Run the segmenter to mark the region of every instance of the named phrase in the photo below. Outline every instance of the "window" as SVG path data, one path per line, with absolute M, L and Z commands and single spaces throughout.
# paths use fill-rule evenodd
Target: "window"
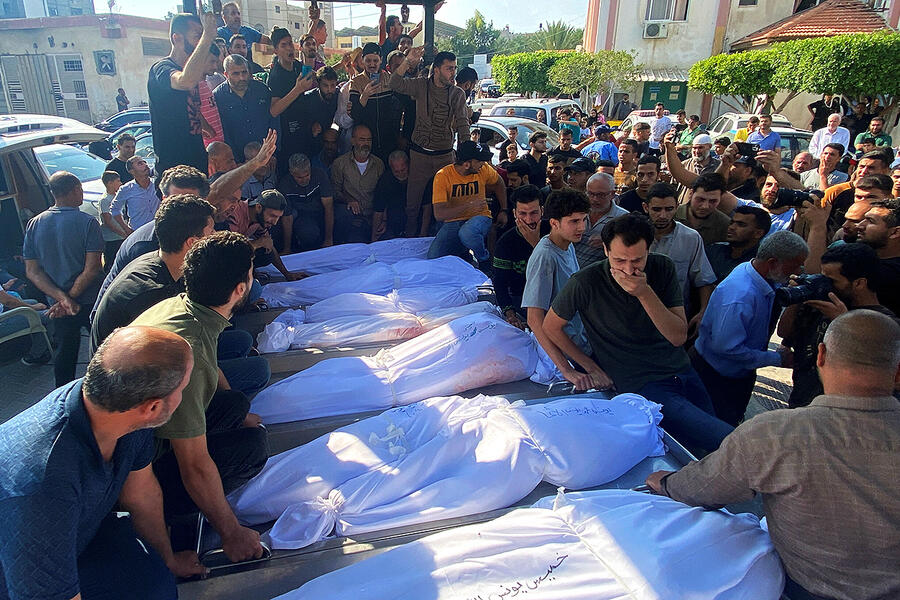
M 686 21 L 687 15 L 689 0 L 647 0 L 646 21 L 666 21 L 670 20 L 679 21 Z
M 739 0 L 738 3 L 739 6 L 757 6 L 758 4 L 758 0 Z
M 352 43 L 341 43 L 340 46 L 341 49 L 350 48 L 352 48 Z
M 143 56 L 158 56 L 163 57 L 168 55 L 171 48 L 171 46 L 169 39 L 141 37 L 142 49 Z
M 77 99 L 77 106 L 78 110 L 83 111 L 88 111 L 90 110 L 89 101 L 87 100 L 83 100 L 79 99 L 78 101 Z
M 300 29 L 300 23 L 296 22 L 294 24 L 294 28 L 298 30 Z
M 76 59 L 74 60 L 63 60 L 64 72 L 82 72 L 83 70 L 81 60 Z
M 274 8 L 276 14 L 281 12 L 281 7 L 276 5 Z

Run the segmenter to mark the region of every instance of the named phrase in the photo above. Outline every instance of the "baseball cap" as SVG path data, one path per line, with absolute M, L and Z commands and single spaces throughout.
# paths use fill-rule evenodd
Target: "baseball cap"
M 460 163 L 471 160 L 479 160 L 485 162 L 491 161 L 493 155 L 487 146 L 467 140 L 458 145 L 456 152 L 456 161 Z
M 752 167 L 756 165 L 756 161 L 753 157 L 747 156 L 741 156 L 735 160 L 735 164 L 744 164 Z
M 612 130 L 612 128 L 605 124 L 601 124 L 594 127 L 594 129 L 595 133 L 602 133 L 600 134 L 610 133 Z
M 594 162 L 588 158 L 583 157 L 576 159 L 564 169 L 565 171 L 582 172 L 593 172 L 596 170 L 596 166 Z
M 259 196 L 251 200 L 248 204 L 253 205 L 259 204 L 264 208 L 279 210 L 284 211 L 287 203 L 285 198 L 278 190 L 263 190 Z
M 711 137 L 707 134 L 700 134 L 695 137 L 693 141 L 693 145 L 700 145 L 711 144 L 713 143 Z
M 370 54 L 374 54 L 381 55 L 381 47 L 377 44 L 373 42 L 369 42 L 364 45 L 362 51 L 362 55 L 365 56 Z

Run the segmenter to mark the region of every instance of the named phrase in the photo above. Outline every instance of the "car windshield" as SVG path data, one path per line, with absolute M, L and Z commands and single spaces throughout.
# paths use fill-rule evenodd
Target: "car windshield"
M 73 146 L 68 146 L 55 144 L 34 149 L 35 156 L 47 171 L 48 177 L 59 171 L 66 171 L 72 173 L 82 182 L 100 179 L 105 169 L 106 162 L 98 157 Z
M 558 133 L 542 123 L 536 122 L 524 122 L 518 123 L 518 127 L 517 142 L 521 148 L 529 148 L 529 138 L 534 132 L 539 131 L 547 134 L 547 145 L 549 149 L 557 146 L 559 142 Z
M 136 142 L 136 149 L 135 154 L 144 158 L 155 157 L 153 145 L 153 139 L 152 135 L 147 135 L 139 138 Z

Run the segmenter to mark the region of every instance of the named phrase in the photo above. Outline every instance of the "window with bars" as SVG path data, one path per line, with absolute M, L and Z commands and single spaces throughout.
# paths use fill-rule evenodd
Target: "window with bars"
M 687 15 L 689 0 L 647 0 L 647 7 L 645 17 L 645 21 L 686 21 Z
M 79 100 L 81 99 L 77 100 L 77 106 L 78 110 L 83 111 L 88 111 L 90 110 L 89 101 L 87 100 Z
M 76 59 L 72 60 L 64 60 L 63 62 L 64 72 L 82 72 L 83 68 L 81 60 Z
M 758 4 L 758 0 L 739 0 L 738 3 L 739 6 L 757 6 Z

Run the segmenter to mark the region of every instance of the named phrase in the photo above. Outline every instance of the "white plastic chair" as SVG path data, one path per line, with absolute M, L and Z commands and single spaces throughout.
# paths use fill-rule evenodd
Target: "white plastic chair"
M 43 335 L 46 343 L 46 347 L 50 350 L 51 346 L 47 331 L 41 320 L 40 313 L 29 307 L 20 307 L 10 310 L 4 310 L 0 315 L 0 323 L 16 316 L 25 318 L 28 323 L 28 327 L 18 330 L 0 338 L 0 344 L 26 335 L 39 334 Z

